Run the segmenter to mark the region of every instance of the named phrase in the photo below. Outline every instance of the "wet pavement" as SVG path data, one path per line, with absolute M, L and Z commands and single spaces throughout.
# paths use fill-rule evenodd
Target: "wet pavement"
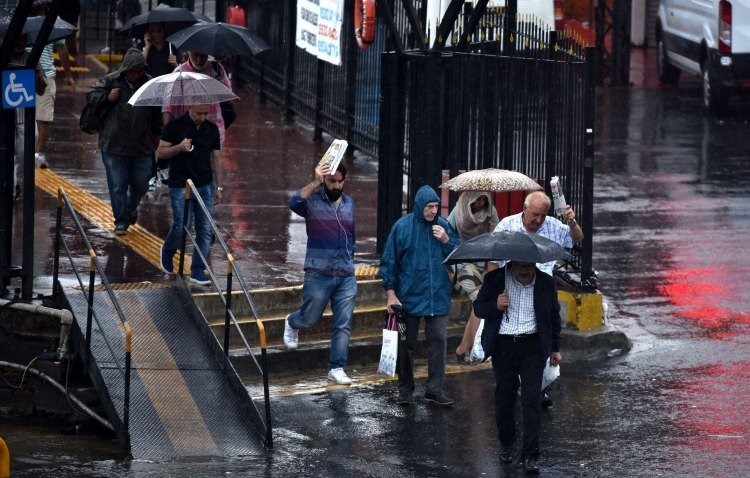
M 228 130 L 223 152 L 225 176 L 225 200 L 215 208 L 214 218 L 251 289 L 298 284 L 302 278 L 306 239 L 304 222 L 288 210 L 287 201 L 292 192 L 312 179 L 314 167 L 333 138 L 326 136 L 320 141 L 314 141 L 312 129 L 306 124 L 285 118 L 276 105 L 260 103 L 257 93 L 246 90 L 237 92 L 241 99 L 235 102 L 239 120 Z M 55 120 L 51 128 L 47 159 L 53 172 L 83 188 L 101 200 L 108 202 L 105 174 L 96 142 L 97 136 L 82 132 L 77 126 L 87 87 L 95 81 L 97 72 L 103 72 L 101 64 L 86 60 L 91 71 L 85 76 L 79 76 L 75 93 L 61 87 L 58 93 Z M 375 242 L 377 197 L 377 165 L 375 160 L 354 151 L 345 161 L 348 169 L 346 190 L 356 200 L 357 243 L 356 262 L 361 265 L 376 264 Z M 160 271 L 113 237 L 110 231 L 90 227 L 88 231 L 94 248 L 105 264 L 111 282 L 154 281 L 165 279 Z M 37 189 L 36 200 L 38 215 L 35 224 L 35 294 L 49 291 L 52 260 L 50 237 L 54 235 L 54 198 Z M 160 188 L 146 196 L 140 206 L 138 224 L 158 237 L 165 238 L 170 225 L 171 213 L 167 188 Z M 13 264 L 21 263 L 21 243 L 18 237 L 13 244 Z M 21 207 L 16 203 L 16 230 L 20 230 Z M 225 273 L 226 267 L 214 267 L 219 276 Z M 219 257 L 220 250 L 217 244 L 212 250 L 214 257 Z
M 633 339 L 633 351 L 601 361 L 563 362 L 562 375 L 550 391 L 555 404 L 543 417 L 541 470 L 547 477 L 660 476 L 720 477 L 746 475 L 750 465 L 750 418 L 750 293 L 744 285 L 750 280 L 750 259 L 745 246 L 750 226 L 750 103 L 739 100 L 728 116 L 710 119 L 703 114 L 698 83 L 689 79 L 679 89 L 613 88 L 599 90 L 596 150 L 594 263 L 609 307 L 609 322 Z M 125 461 L 113 441 L 89 435 L 61 436 L 58 427 L 34 427 L 0 418 L 0 433 L 12 449 L 14 477 L 57 476 L 61 477 L 264 476 L 522 476 L 519 466 L 499 464 L 493 408 L 491 371 L 479 369 L 446 377 L 446 393 L 458 399 L 453 409 L 434 408 L 419 402 L 407 409 L 395 406 L 395 383 L 369 384 L 272 399 L 275 447 L 259 456 L 221 460 L 200 458 L 167 463 Z M 268 272 L 274 281 L 292 281 L 301 272 L 289 266 L 301 260 L 290 243 L 302 244 L 303 226 L 289 219 L 282 197 L 307 178 L 260 172 L 261 154 L 237 147 L 265 179 L 276 184 L 276 192 L 250 175 L 232 172 L 237 187 L 241 177 L 263 191 L 240 193 L 255 206 L 237 205 L 238 218 L 252 218 L 235 236 L 249 239 L 250 245 L 238 240 L 236 247 L 246 247 L 253 258 L 244 260 L 260 276 Z M 289 151 L 279 146 L 279 135 L 306 140 L 309 132 L 283 123 L 275 109 L 256 105 L 253 110 L 284 131 L 264 135 L 273 140 L 262 148 L 268 156 L 279 154 L 288 161 L 299 161 L 310 168 L 323 144 Z M 144 266 L 138 272 L 137 259 L 113 244 L 108 232 L 97 231 L 97 248 L 122 255 L 122 277 L 152 273 Z M 373 164 L 356 158 L 357 181 L 355 197 L 367 210 L 366 185 L 375 191 Z M 97 162 L 88 162 L 78 174 L 72 166 L 60 166 L 70 177 L 87 178 L 106 195 L 93 178 L 102 172 Z M 255 209 L 264 207 L 277 213 L 265 217 L 267 222 L 281 221 L 286 225 L 258 224 Z M 142 219 L 149 228 L 166 227 L 156 215 Z M 279 161 L 275 171 L 291 170 Z M 360 248 L 368 258 L 369 243 Z M 62 141 L 74 150 L 75 141 Z

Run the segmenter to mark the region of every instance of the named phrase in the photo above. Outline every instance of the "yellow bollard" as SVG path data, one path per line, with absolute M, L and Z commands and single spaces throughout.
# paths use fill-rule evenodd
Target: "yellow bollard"
M 10 455 L 9 450 L 4 440 L 0 436 L 0 478 L 10 478 Z
M 560 311 L 562 326 L 565 327 L 569 324 L 576 324 L 578 315 L 578 308 L 575 296 L 570 292 L 558 290 L 558 301 L 560 305 Z
M 599 293 L 586 293 L 580 295 L 579 318 L 577 325 L 579 330 L 587 330 L 602 327 L 604 322 L 603 319 L 603 306 L 602 295 Z
M 561 309 L 561 319 L 564 326 L 569 326 L 580 331 L 584 331 L 602 327 L 604 323 L 603 302 L 601 294 L 597 292 L 589 293 L 573 293 L 565 291 L 558 291 L 558 299 Z

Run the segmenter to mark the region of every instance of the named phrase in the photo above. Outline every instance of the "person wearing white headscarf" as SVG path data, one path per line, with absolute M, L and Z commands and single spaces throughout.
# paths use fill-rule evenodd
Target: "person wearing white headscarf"
M 475 191 L 465 191 L 461 195 L 449 216 L 448 221 L 458 233 L 462 242 L 493 230 L 499 220 L 496 210 L 492 204 L 490 193 Z M 456 267 L 456 287 L 462 291 L 474 302 L 481 286 L 486 264 L 482 263 L 458 263 Z M 457 359 L 460 363 L 468 364 L 484 357 L 472 357 L 471 351 L 474 347 L 475 338 L 480 322 L 472 310 L 461 342 L 455 351 Z

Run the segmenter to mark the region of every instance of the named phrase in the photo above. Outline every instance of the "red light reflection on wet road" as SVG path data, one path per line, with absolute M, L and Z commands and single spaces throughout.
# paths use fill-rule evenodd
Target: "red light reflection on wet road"
M 687 429 L 693 438 L 684 443 L 688 446 L 706 451 L 743 455 L 747 453 L 750 430 L 750 414 L 746 413 L 750 405 L 750 398 L 745 390 L 750 382 L 750 361 L 711 365 L 695 369 L 689 379 L 675 383 L 669 388 L 675 390 L 677 395 L 676 399 L 685 404 L 675 423 L 678 427 Z
M 691 320 L 699 327 L 706 330 L 710 336 L 719 339 L 731 337 L 739 332 L 737 325 L 750 325 L 750 312 L 739 313 L 729 309 L 723 304 L 729 304 L 736 299 L 733 295 L 730 287 L 727 287 L 726 280 L 733 275 L 724 268 L 695 268 L 673 269 L 669 270 L 666 279 L 666 284 L 658 287 L 659 293 L 670 300 L 679 310 L 678 315 L 683 318 Z

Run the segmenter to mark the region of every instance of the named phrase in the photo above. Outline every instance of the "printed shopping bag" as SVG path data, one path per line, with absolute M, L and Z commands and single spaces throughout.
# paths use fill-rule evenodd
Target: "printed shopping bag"
M 380 359 L 377 372 L 392 377 L 395 375 L 398 349 L 398 340 L 397 323 L 395 315 L 392 314 L 388 316 L 386 326 L 383 330 L 383 339 Z

